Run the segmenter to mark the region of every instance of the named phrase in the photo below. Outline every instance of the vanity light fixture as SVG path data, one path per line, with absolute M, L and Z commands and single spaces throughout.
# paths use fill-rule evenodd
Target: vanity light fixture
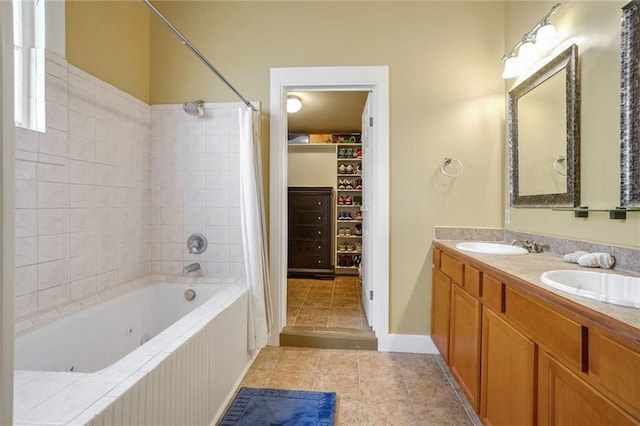
M 287 113 L 296 113 L 301 110 L 302 106 L 302 102 L 300 98 L 300 97 L 293 95 L 288 95 L 287 98 Z
M 538 21 L 531 30 L 524 34 L 522 38 L 511 48 L 509 52 L 502 57 L 505 62 L 504 70 L 501 76 L 505 79 L 516 77 L 523 72 L 538 59 L 540 54 L 549 50 L 558 43 L 559 37 L 554 27 L 549 21 L 550 16 L 558 10 L 561 4 L 557 2 L 543 18 Z

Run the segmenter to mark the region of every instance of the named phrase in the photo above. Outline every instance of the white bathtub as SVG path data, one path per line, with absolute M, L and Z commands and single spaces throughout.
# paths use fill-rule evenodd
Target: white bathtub
M 248 294 L 244 283 L 220 285 L 206 284 L 180 284 L 163 282 L 147 285 L 46 325 L 16 336 L 15 352 L 14 424 L 88 424 L 96 421 L 100 424 L 206 424 L 218 417 L 251 361 L 247 346 L 247 322 Z M 188 290 L 194 290 L 197 296 L 190 303 L 183 294 Z

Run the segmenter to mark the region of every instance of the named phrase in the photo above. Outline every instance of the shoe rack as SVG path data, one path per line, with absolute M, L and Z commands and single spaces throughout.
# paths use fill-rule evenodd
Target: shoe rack
M 362 145 L 359 133 L 333 134 L 333 140 L 337 148 L 337 158 L 336 213 L 334 217 L 336 218 L 335 269 L 336 275 L 357 275 L 362 256 L 362 231 L 363 217 L 361 209 L 362 203 Z

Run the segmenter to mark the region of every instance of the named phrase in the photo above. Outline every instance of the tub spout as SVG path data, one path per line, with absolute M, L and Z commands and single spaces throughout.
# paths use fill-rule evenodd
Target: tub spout
M 183 275 L 187 275 L 189 272 L 193 272 L 198 270 L 201 268 L 199 263 L 193 263 L 188 265 L 183 268 Z

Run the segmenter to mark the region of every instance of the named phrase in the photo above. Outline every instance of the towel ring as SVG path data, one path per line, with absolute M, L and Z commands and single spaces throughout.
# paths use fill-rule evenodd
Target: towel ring
M 443 174 L 450 177 L 457 177 L 463 174 L 464 169 L 463 165 L 460 160 L 454 158 L 446 157 L 445 157 L 441 165 L 440 169 Z M 451 164 L 457 164 L 457 167 L 454 167 L 454 172 L 452 173 L 445 171 L 445 167 Z M 456 168 L 459 168 L 459 170 L 455 171 Z
M 554 161 L 553 164 L 553 169 L 559 174 L 563 176 L 566 176 L 566 157 L 564 156 L 556 156 Z M 560 163 L 565 163 L 565 169 L 558 168 L 558 167 Z

